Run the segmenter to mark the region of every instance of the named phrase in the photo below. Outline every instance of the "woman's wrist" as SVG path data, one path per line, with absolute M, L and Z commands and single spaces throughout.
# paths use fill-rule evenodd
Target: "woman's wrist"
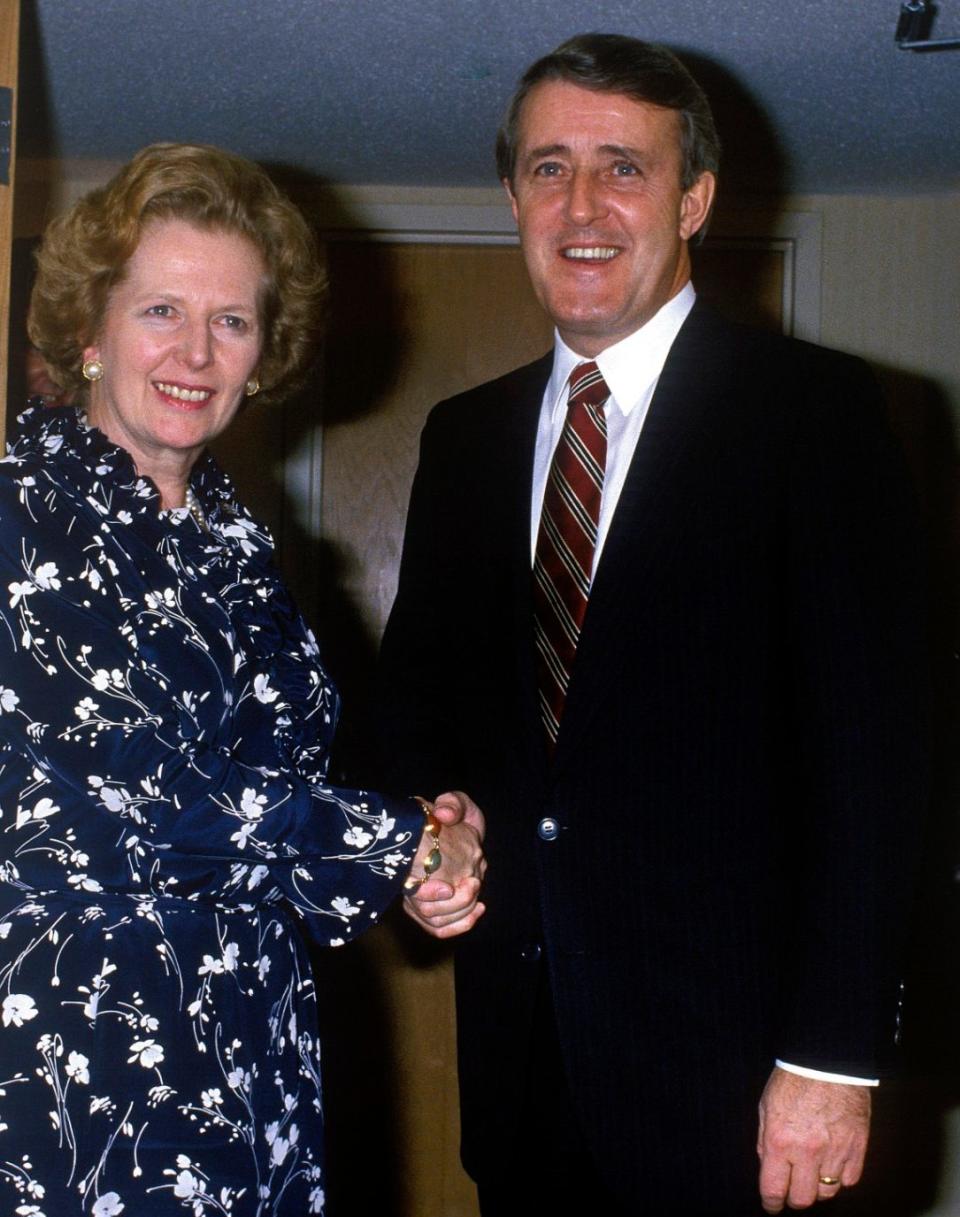
M 423 873 L 419 875 L 410 874 L 405 881 L 403 887 L 405 893 L 411 894 L 417 891 L 422 885 L 442 864 L 442 856 L 439 843 L 441 825 L 434 813 L 434 805 L 428 800 L 418 795 L 414 797 L 424 812 L 425 824 L 418 855 L 426 843 L 429 847 L 421 863 Z M 415 857 L 413 867 L 418 865 Z

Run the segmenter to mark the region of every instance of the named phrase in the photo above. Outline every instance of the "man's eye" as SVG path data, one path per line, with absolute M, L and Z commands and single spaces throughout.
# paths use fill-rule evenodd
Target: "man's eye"
M 616 176 L 634 176 L 638 174 L 638 170 L 636 166 L 628 162 L 619 162 L 614 167 L 614 172 Z
M 537 166 L 534 172 L 539 176 L 551 177 L 558 175 L 561 171 L 561 167 L 558 163 L 552 162 L 547 162 Z

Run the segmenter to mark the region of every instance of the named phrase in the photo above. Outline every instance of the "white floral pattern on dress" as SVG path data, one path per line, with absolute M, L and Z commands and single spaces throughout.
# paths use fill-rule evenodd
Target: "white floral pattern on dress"
M 209 527 L 202 530 L 185 509 L 161 514 L 153 484 L 137 476 L 129 457 L 71 410 L 31 409 L 0 473 L 0 1174 L 17 1216 L 215 1214 L 239 1217 L 291 1217 L 323 1212 L 322 1107 L 314 991 L 301 931 L 336 946 L 370 924 L 395 895 L 417 845 L 422 816 L 416 803 L 327 785 L 326 758 L 337 715 L 337 696 L 319 664 L 317 647 L 273 568 L 271 539 L 235 501 L 232 485 L 208 456 L 200 459 L 191 480 Z

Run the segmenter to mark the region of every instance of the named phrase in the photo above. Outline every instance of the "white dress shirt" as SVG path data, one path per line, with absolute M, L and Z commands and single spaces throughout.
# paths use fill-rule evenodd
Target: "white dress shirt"
M 607 425 L 607 456 L 594 560 L 594 572 L 662 369 L 673 342 L 695 301 L 695 292 L 690 281 L 648 323 L 623 340 L 605 349 L 595 360 L 611 393 L 604 409 Z M 570 373 L 586 359 L 569 348 L 555 332 L 554 364 L 541 409 L 535 448 L 531 512 L 531 563 L 534 555 L 545 488 L 553 453 L 558 443 L 566 417 Z
M 672 344 L 695 302 L 695 291 L 690 281 L 637 331 L 601 352 L 595 359 L 611 393 L 604 409 L 607 425 L 607 456 L 593 565 L 594 573 L 663 367 Z M 553 453 L 559 441 L 566 416 L 570 373 L 586 359 L 570 349 L 555 331 L 554 363 L 541 406 L 535 449 L 531 506 L 531 565 L 534 559 L 544 494 Z M 816 1080 L 875 1086 L 879 1080 L 828 1073 L 776 1060 L 777 1067 Z

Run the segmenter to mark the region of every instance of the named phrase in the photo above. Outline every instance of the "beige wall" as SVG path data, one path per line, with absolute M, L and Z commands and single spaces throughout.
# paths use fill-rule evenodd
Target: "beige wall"
M 936 380 L 950 398 L 954 412 L 960 422 L 960 195 L 960 191 L 939 195 L 913 197 L 827 196 L 797 200 L 800 206 L 818 211 L 822 217 L 822 342 L 860 354 L 871 360 Z

